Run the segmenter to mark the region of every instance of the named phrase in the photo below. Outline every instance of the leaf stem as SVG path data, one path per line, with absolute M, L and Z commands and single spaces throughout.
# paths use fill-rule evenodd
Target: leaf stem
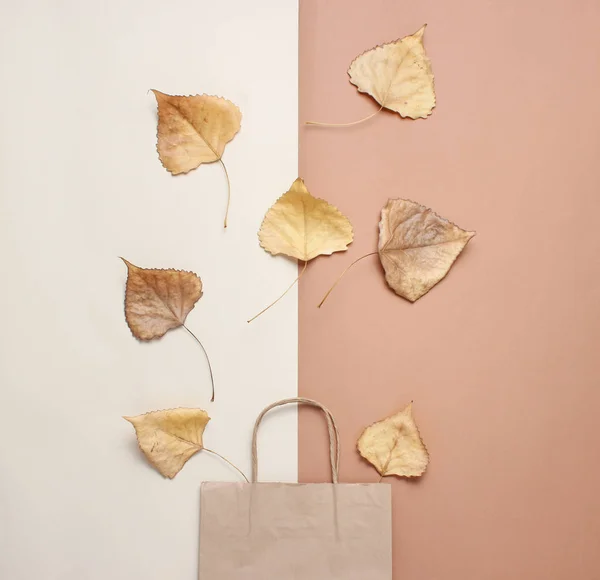
M 310 121 L 306 121 L 305 124 L 310 125 L 316 126 L 331 127 L 346 127 L 356 125 L 366 121 L 370 119 L 379 113 L 383 108 L 382 104 L 379 109 L 373 113 L 359 120 L 353 122 L 336 124 L 334 123 L 326 123 Z
M 218 453 L 205 447 L 202 447 L 202 450 L 212 454 L 218 457 L 224 461 L 240 473 L 247 483 L 249 483 L 249 481 L 246 475 L 236 466 L 230 461 Z
M 219 162 L 220 162 L 224 170 L 227 181 L 227 189 L 228 187 L 227 196 L 227 202 L 225 215 L 224 222 L 224 228 L 227 228 L 227 222 L 230 203 L 231 191 L 230 181 L 227 169 L 222 159 L 223 158 L 219 158 Z
M 325 295 L 317 307 L 320 308 L 326 300 L 330 294 L 340 281 L 342 278 L 351 267 L 358 262 L 367 257 L 378 254 L 378 252 L 371 252 L 360 257 L 352 262 L 342 273 L 337 279 Z
M 302 270 L 298 276 L 294 281 L 285 291 L 282 295 L 253 317 L 246 322 L 250 323 L 273 306 L 286 295 L 289 290 L 297 283 L 306 270 L 308 262 L 304 261 L 304 266 Z
M 183 327 L 194 339 L 198 343 L 202 349 L 206 358 L 208 364 L 210 375 L 211 381 L 212 393 L 211 402 L 214 402 L 215 395 L 214 380 L 213 373 L 211 365 L 210 360 L 206 351 L 206 350 L 201 342 L 191 330 L 184 324 Z

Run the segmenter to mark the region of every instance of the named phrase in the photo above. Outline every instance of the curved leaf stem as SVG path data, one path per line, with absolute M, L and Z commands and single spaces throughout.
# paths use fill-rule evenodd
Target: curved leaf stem
M 211 402 L 214 402 L 215 395 L 214 380 L 213 373 L 211 365 L 210 360 L 206 351 L 206 350 L 201 342 L 191 330 L 184 324 L 183 327 L 194 339 L 198 343 L 202 349 L 206 358 L 208 365 L 210 374 L 212 391 Z
M 325 295 L 321 301 L 318 305 L 318 308 L 320 308 L 326 300 L 330 294 L 340 281 L 349 269 L 358 262 L 367 257 L 378 254 L 378 252 L 372 252 L 367 254 L 360 257 L 352 262 L 342 273 L 337 279 Z
M 383 108 L 382 104 L 379 109 L 373 113 L 359 120 L 353 122 L 337 124 L 333 123 L 326 123 L 310 121 L 305 122 L 305 124 L 310 125 L 328 127 L 346 127 L 356 125 L 366 121 L 370 119 L 379 113 Z
M 302 270 L 298 276 L 290 286 L 285 290 L 281 296 L 262 310 L 256 315 L 246 322 L 250 323 L 273 306 L 287 294 L 291 289 L 299 280 L 306 270 L 308 262 L 304 261 L 304 266 Z
M 227 202 L 225 215 L 224 222 L 224 228 L 227 228 L 227 222 L 230 203 L 231 191 L 230 181 L 227 169 L 222 159 L 223 158 L 219 158 L 219 162 L 220 162 L 224 170 L 227 181 L 227 189 L 228 187 L 227 196 Z
M 249 481 L 246 475 L 236 466 L 230 461 L 218 453 L 205 447 L 202 447 L 202 450 L 212 454 L 218 457 L 224 461 L 240 473 L 247 483 L 249 483 Z

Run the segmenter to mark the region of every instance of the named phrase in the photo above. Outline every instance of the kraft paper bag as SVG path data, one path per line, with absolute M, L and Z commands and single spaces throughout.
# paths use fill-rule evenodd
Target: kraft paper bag
M 330 412 L 317 402 L 307 399 L 288 399 L 269 405 L 256 420 L 252 442 L 253 462 L 252 483 L 204 483 L 201 488 L 199 578 L 205 580 L 392 580 L 391 510 L 391 486 L 384 484 L 338 484 L 339 454 L 340 450 L 337 428 Z M 261 419 L 271 409 L 289 403 L 304 403 L 321 408 L 327 418 L 330 441 L 330 453 L 333 483 L 305 484 L 257 483 L 256 437 Z

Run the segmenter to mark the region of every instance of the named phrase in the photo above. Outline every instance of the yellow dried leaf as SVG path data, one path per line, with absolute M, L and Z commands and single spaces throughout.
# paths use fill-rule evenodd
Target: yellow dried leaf
M 400 296 L 414 302 L 425 294 L 436 284 L 444 278 L 455 261 L 475 232 L 466 231 L 438 215 L 430 209 L 412 201 L 403 199 L 388 200 L 381 214 L 379 242 L 378 251 L 388 285 Z
M 161 337 L 169 330 L 184 325 L 187 316 L 202 295 L 202 283 L 200 279 L 195 273 L 171 269 L 146 269 L 140 268 L 123 259 L 128 269 L 125 299 L 125 310 L 126 320 L 134 336 L 141 340 L 150 340 Z
M 429 455 L 420 435 L 412 414 L 412 403 L 398 413 L 371 425 L 365 429 L 358 440 L 357 445 L 359 453 L 376 468 L 381 476 L 393 475 L 411 477 L 421 475 L 425 470 L 429 461 Z
M 424 118 L 430 115 L 435 105 L 434 79 L 430 60 L 425 52 L 423 41 L 425 25 L 415 33 L 393 42 L 378 46 L 358 56 L 351 64 L 348 71 L 351 83 L 357 86 L 359 91 L 370 95 L 384 108 L 397 112 L 403 117 L 408 117 L 413 119 Z
M 229 189 L 229 179 L 222 158 L 226 144 L 234 138 L 241 126 L 241 112 L 237 106 L 224 98 L 206 95 L 184 96 L 172 96 L 153 89 L 157 100 L 158 110 L 158 137 L 157 148 L 161 162 L 166 169 L 173 174 L 186 173 L 204 163 L 220 162 L 226 174 Z M 225 216 L 225 228 L 228 221 Z
M 202 295 L 202 281 L 195 273 L 171 269 L 142 269 L 122 258 L 128 269 L 125 297 L 125 314 L 127 323 L 133 335 L 140 340 L 150 340 L 161 337 L 169 330 L 183 326 L 186 330 L 202 348 L 209 367 L 212 389 L 212 401 L 214 401 L 214 380 L 209 358 L 204 347 L 200 341 L 185 325 L 186 318 Z
M 335 252 L 345 251 L 353 239 L 353 231 L 351 223 L 338 209 L 324 200 L 313 197 L 306 188 L 302 179 L 298 178 L 284 195 L 280 197 L 268 211 L 262 223 L 258 236 L 261 247 L 273 255 L 281 254 L 304 261 L 304 269 L 291 286 L 274 302 L 247 322 L 249 322 L 264 312 L 284 296 L 293 286 L 304 272 L 309 261 L 320 255 L 330 255 Z
M 134 417 L 123 417 L 134 426 L 139 447 L 152 465 L 165 477 L 172 478 L 178 473 L 192 456 L 203 448 L 203 433 L 210 419 L 206 411 L 198 409 L 179 408 L 151 412 Z
M 258 235 L 261 247 L 274 255 L 283 254 L 306 262 L 320 255 L 330 255 L 335 252 L 346 250 L 353 239 L 353 231 L 349 220 L 335 207 L 324 200 L 313 197 L 306 188 L 302 179 L 298 178 L 284 195 L 280 197 L 268 211 L 263 221 Z

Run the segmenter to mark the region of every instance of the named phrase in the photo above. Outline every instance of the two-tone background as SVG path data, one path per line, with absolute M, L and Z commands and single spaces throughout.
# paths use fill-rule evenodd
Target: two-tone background
M 394 482 L 394 578 L 406 580 L 568 580 L 600 577 L 600 517 L 597 412 L 600 403 L 598 226 L 600 121 L 599 42 L 600 5 L 592 0 L 421 1 L 300 0 L 269 0 L 84 2 L 30 0 L 1 6 L 0 31 L 0 254 L 3 266 L 3 329 L 0 340 L 0 575 L 10 580 L 132 578 L 192 580 L 197 574 L 199 481 L 235 479 L 237 475 L 213 456 L 198 454 L 173 481 L 162 480 L 138 452 L 132 429 L 120 416 L 177 406 L 199 406 L 212 416 L 204 441 L 248 472 L 250 435 L 255 416 L 268 402 L 297 394 L 319 399 L 335 413 L 342 433 L 341 481 L 375 481 L 378 474 L 358 457 L 353 446 L 363 427 L 395 411 L 411 400 L 432 461 L 421 480 Z M 363 260 L 348 274 L 321 310 L 315 307 L 336 277 L 353 259 L 376 249 L 379 212 L 389 197 L 410 197 L 477 234 L 445 280 L 414 305 L 389 291 L 376 257 Z M 224 155 L 233 182 L 229 231 L 221 230 L 226 188 L 218 164 L 173 179 L 158 162 L 155 149 L 156 117 L 151 88 L 178 94 L 217 93 L 235 102 L 243 112 L 242 129 Z M 311 262 L 298 289 L 249 326 L 245 321 L 280 294 L 296 276 L 295 263 L 263 253 L 255 236 L 265 211 L 300 174 L 313 194 L 333 202 L 354 223 L 355 240 L 348 251 Z M 425 42 L 435 73 L 438 105 L 429 120 L 407 121 L 385 111 L 363 125 L 341 129 L 306 127 L 304 121 L 350 122 L 374 111 L 377 105 L 347 82 L 349 61 L 366 49 L 413 32 L 427 22 Z M 140 266 L 192 269 L 203 278 L 205 293 L 187 321 L 204 342 L 215 369 L 216 403 L 208 403 L 210 386 L 202 353 L 183 331 L 174 331 L 155 343 L 139 344 L 131 336 L 123 318 L 124 269 L 119 254 Z M 288 409 L 268 418 L 261 433 L 261 473 L 269 480 L 323 481 L 328 477 L 325 427 L 316 413 Z

